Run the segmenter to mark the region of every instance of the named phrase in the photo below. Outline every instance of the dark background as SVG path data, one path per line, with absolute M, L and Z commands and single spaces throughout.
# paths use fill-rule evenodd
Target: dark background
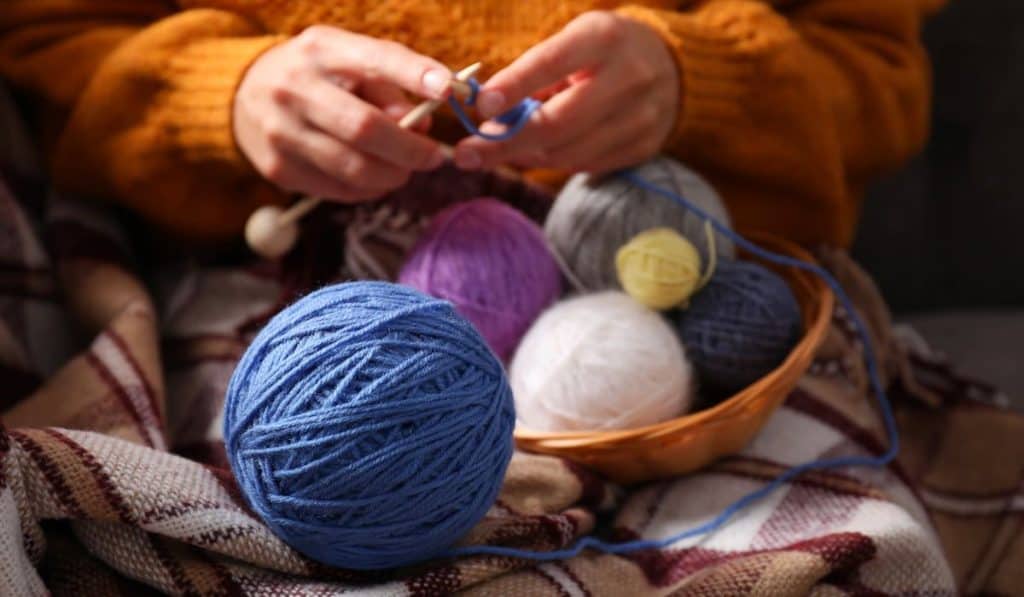
M 996 380 L 1018 397 L 1024 395 L 1024 272 L 1024 1 L 1020 0 L 956 0 L 927 24 L 924 37 L 933 61 L 935 83 L 932 136 L 925 151 L 900 172 L 874 187 L 866 200 L 862 224 L 853 254 L 874 276 L 896 313 L 919 327 L 927 338 L 972 371 Z
M 1020 0 L 964 0 L 954 2 L 927 25 L 925 39 L 933 60 L 935 84 L 932 137 L 926 150 L 903 171 L 878 185 L 868 196 L 855 253 L 876 277 L 895 310 L 913 311 L 955 307 L 1024 306 L 1024 3 Z

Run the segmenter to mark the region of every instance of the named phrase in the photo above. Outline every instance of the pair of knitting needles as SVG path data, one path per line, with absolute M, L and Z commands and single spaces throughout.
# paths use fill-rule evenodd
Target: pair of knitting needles
M 287 209 L 274 206 L 264 206 L 253 212 L 248 219 L 245 228 L 245 238 L 250 248 L 256 253 L 267 258 L 277 258 L 288 252 L 294 245 L 298 236 L 298 221 L 318 206 L 324 199 L 317 197 L 305 197 Z M 419 104 L 399 121 L 398 126 L 404 129 L 411 128 L 443 104 L 444 100 L 428 100 Z M 468 81 L 481 69 L 481 63 L 477 62 L 455 73 L 450 84 L 452 91 L 462 97 L 467 97 L 472 93 Z M 519 178 L 518 173 L 508 169 L 501 169 L 500 173 L 507 177 Z M 452 156 L 452 147 L 443 144 L 441 148 L 449 160 Z

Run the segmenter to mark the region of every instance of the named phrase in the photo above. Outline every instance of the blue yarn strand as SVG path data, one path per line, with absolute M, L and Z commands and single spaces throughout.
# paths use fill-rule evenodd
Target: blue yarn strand
M 531 114 L 541 106 L 541 102 L 533 98 L 526 98 L 510 110 L 498 116 L 495 120 L 506 126 L 506 130 L 501 133 L 487 133 L 479 129 L 467 114 L 462 104 L 453 95 L 449 97 L 449 104 L 464 128 L 473 135 L 492 141 L 502 141 L 510 139 L 519 133 L 528 122 Z M 479 89 L 479 82 L 474 78 L 470 78 L 467 82 L 470 87 L 471 91 L 465 102 L 466 107 L 475 105 Z
M 824 268 L 764 249 L 743 237 L 683 197 L 669 190 L 648 182 L 631 170 L 623 170 L 616 174 L 636 186 L 668 199 L 691 211 L 712 225 L 718 232 L 752 254 L 768 262 L 804 270 L 821 278 L 830 288 L 850 318 L 861 341 L 871 388 L 877 398 L 885 426 L 889 447 L 883 454 L 871 456 L 849 456 L 809 461 L 787 469 L 763 487 L 747 494 L 730 504 L 712 519 L 700 525 L 660 540 L 639 540 L 611 543 L 588 536 L 566 549 L 544 552 L 485 545 L 460 547 L 449 550 L 446 555 L 451 557 L 481 555 L 492 555 L 540 561 L 562 560 L 577 556 L 585 549 L 592 548 L 605 553 L 622 554 L 651 549 L 662 549 L 683 540 L 707 534 L 720 529 L 738 513 L 803 474 L 811 471 L 855 467 L 884 468 L 895 459 L 899 451 L 899 436 L 891 404 L 881 383 L 876 356 L 864 323 L 854 308 L 853 303 L 835 278 Z M 457 100 L 453 97 L 448 100 L 462 124 L 469 133 L 489 140 L 500 141 L 513 137 L 527 124 L 531 115 L 542 103 L 529 97 L 496 119 L 508 127 L 501 135 L 484 133 L 471 121 Z M 469 82 L 472 91 L 466 103 L 473 106 L 480 85 L 472 78 Z

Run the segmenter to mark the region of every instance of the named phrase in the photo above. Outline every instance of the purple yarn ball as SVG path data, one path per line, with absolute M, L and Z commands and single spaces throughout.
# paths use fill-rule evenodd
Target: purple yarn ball
M 549 250 L 540 227 L 522 213 L 499 200 L 485 197 L 451 206 L 436 215 L 411 252 L 399 275 L 399 282 L 441 299 L 447 300 L 480 331 L 494 352 L 504 360 L 509 357 L 529 327 L 542 311 L 561 296 L 562 282 L 560 270 Z

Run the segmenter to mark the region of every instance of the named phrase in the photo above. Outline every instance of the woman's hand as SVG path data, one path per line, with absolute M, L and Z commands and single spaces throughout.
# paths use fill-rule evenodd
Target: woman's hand
M 437 144 L 422 134 L 399 128 L 395 122 L 411 108 L 402 90 L 425 98 L 440 99 L 446 96 L 451 74 L 444 66 L 399 44 L 324 26 L 315 26 L 261 56 L 248 70 L 234 99 L 233 128 L 238 145 L 259 172 L 285 190 L 346 202 L 373 199 L 405 184 L 412 171 L 435 169 L 444 159 Z
M 503 163 L 526 167 L 549 167 L 573 171 L 604 172 L 641 162 L 659 152 L 674 126 L 679 108 L 679 74 L 672 54 L 657 33 L 648 26 L 610 12 L 588 12 L 571 21 L 562 31 L 527 51 L 521 57 L 487 81 L 477 99 L 478 112 L 485 118 L 493 118 L 529 95 L 542 98 L 550 96 L 516 137 L 499 143 L 471 137 L 459 143 L 455 152 L 455 163 L 464 169 L 493 168 Z M 482 127 L 487 132 L 503 130 L 491 121 Z

